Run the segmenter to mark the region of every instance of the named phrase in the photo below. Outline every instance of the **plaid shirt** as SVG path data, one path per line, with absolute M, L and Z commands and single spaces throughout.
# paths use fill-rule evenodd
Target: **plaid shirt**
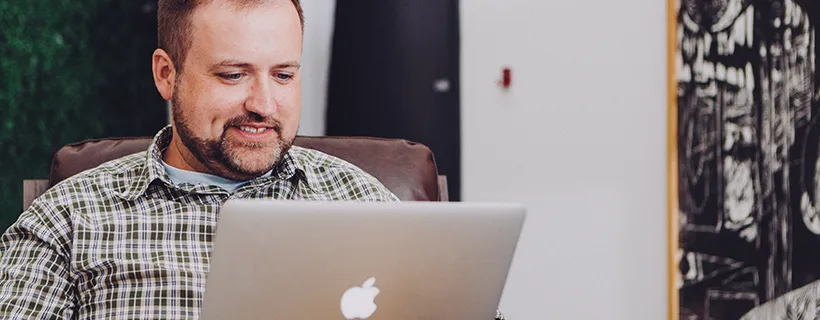
M 373 177 L 348 163 L 320 152 L 293 146 L 270 176 L 254 179 L 231 194 L 213 185 L 172 184 L 161 163 L 161 152 L 170 142 L 171 132 L 169 127 L 159 132 L 148 150 L 108 162 L 63 181 L 38 198 L 0 238 L 0 319 L 133 319 L 137 318 L 192 319 L 199 316 L 219 209 L 227 199 L 258 198 L 323 200 L 398 201 L 397 197 Z M 504 319 L 500 312 L 496 319 Z
M 161 152 L 170 142 L 171 131 L 166 127 L 156 137 L 149 150 L 115 160 L 79 174 L 56 185 L 36 200 L 0 238 L 0 319 L 51 319 L 198 318 L 219 209 L 227 199 L 256 198 L 328 200 L 399 201 L 393 194 L 373 177 L 348 163 L 320 152 L 293 146 L 271 176 L 255 179 L 231 194 L 217 186 L 182 184 L 174 187 L 160 162 Z

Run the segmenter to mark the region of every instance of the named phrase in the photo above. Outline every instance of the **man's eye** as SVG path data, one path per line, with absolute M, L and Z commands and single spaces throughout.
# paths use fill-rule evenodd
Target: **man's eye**
M 275 74 L 275 77 L 280 80 L 289 80 L 293 78 L 293 75 L 282 73 L 279 73 Z
M 219 76 L 224 79 L 229 80 L 238 80 L 241 78 L 242 74 L 240 73 L 230 73 L 228 74 L 220 74 Z

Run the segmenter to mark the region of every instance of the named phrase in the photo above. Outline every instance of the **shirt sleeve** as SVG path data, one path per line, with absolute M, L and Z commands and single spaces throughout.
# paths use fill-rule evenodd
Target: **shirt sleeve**
M 401 200 L 393 193 L 386 187 L 380 183 L 379 183 L 376 188 L 378 190 L 376 193 L 376 201 L 391 202 L 400 202 Z
M 355 171 L 348 173 L 337 178 L 338 181 L 348 181 L 348 183 L 341 186 L 345 193 L 350 194 L 353 199 L 378 202 L 400 202 L 401 200 L 376 178 L 360 169 L 356 169 Z
M 27 211 L 23 212 L 19 218 L 0 238 L 0 319 L 69 319 L 73 317 L 74 289 L 69 273 L 70 227 L 67 216 L 49 204 L 38 199 Z

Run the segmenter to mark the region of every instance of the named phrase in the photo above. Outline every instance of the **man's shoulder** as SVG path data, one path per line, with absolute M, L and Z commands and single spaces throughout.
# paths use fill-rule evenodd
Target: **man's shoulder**
M 139 152 L 105 162 L 95 167 L 87 169 L 63 180 L 58 183 L 45 192 L 38 200 L 42 201 L 62 203 L 68 201 L 73 201 L 102 196 L 110 193 L 124 190 L 139 173 L 144 166 L 145 158 L 145 152 Z
M 382 185 L 377 179 L 367 172 L 359 167 L 347 161 L 335 156 L 323 152 L 318 150 L 306 148 L 298 146 L 293 146 L 291 150 L 291 154 L 296 162 L 298 167 L 313 174 L 325 176 L 329 179 L 338 176 L 346 176 L 348 175 L 359 176 L 365 179 L 365 181 L 375 183 Z
M 291 154 L 300 165 L 313 169 L 329 169 L 353 172 L 367 174 L 366 172 L 357 166 L 347 161 L 340 158 L 315 149 L 312 149 L 299 146 L 292 146 L 291 150 Z
M 291 153 L 300 169 L 304 170 L 309 184 L 316 187 L 322 187 L 324 191 L 337 192 L 344 198 L 349 195 L 353 198 L 371 198 L 378 201 L 398 201 L 397 197 L 375 177 L 361 168 L 343 159 L 317 150 L 296 146 L 292 146 Z M 335 190 L 332 186 L 341 186 L 345 190 Z

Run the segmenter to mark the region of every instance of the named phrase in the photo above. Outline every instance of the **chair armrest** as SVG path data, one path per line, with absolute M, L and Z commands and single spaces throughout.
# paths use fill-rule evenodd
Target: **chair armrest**
M 438 178 L 439 192 L 439 196 L 440 200 L 439 201 L 445 202 L 449 201 L 449 197 L 448 184 L 447 177 L 444 175 L 439 175 Z
M 45 179 L 41 180 L 23 180 L 23 211 L 27 210 L 36 198 L 42 195 L 45 191 L 49 189 L 49 180 Z

